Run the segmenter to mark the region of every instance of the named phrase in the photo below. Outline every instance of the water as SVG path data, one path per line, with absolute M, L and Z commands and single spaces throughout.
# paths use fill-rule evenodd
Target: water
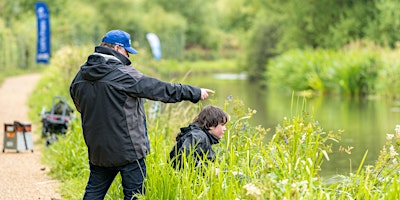
M 394 129 L 397 124 L 400 124 L 400 103 L 384 99 L 355 99 L 335 97 L 321 97 L 317 98 L 308 98 L 306 101 L 307 109 L 314 117 L 325 131 L 332 131 L 343 130 L 341 142 L 336 146 L 333 147 L 334 153 L 330 155 L 330 161 L 325 161 L 322 167 L 322 175 L 327 176 L 338 174 L 348 175 L 349 172 L 356 172 L 360 164 L 365 153 L 368 151 L 367 157 L 364 165 L 373 165 L 385 143 L 386 135 L 395 133 Z M 269 91 L 247 81 L 243 75 L 222 74 L 218 74 L 214 76 L 190 77 L 183 82 L 215 90 L 216 94 L 211 98 L 217 106 L 222 106 L 225 99 L 230 95 L 243 101 L 245 106 L 256 110 L 257 112 L 250 121 L 252 125 L 261 125 L 266 128 L 271 128 L 271 135 L 277 125 L 283 122 L 284 117 L 296 116 L 301 109 L 301 102 L 303 98 L 294 98 L 295 106 L 292 107 L 292 94 L 285 94 L 280 91 Z M 338 151 L 339 145 L 345 148 L 352 147 L 351 154 Z M 299 106 L 295 102 L 300 101 Z

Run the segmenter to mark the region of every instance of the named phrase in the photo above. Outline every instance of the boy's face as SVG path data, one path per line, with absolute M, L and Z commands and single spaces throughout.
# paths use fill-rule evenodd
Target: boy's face
M 225 130 L 226 130 L 225 124 L 221 124 L 221 123 L 219 124 L 215 127 L 210 127 L 210 128 L 209 132 L 219 139 L 221 139 L 223 135 Z

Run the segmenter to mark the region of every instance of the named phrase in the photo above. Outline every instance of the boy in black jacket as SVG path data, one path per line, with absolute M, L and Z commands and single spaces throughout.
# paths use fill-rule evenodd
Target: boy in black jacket
M 207 165 L 201 161 L 208 160 L 212 162 L 215 160 L 215 153 L 212 148 L 212 145 L 217 144 L 222 137 L 226 129 L 224 125 L 228 122 L 229 118 L 228 114 L 221 109 L 215 106 L 205 106 L 202 110 L 189 126 L 181 128 L 181 132 L 177 135 L 176 139 L 177 143 L 172 149 L 170 153 L 170 157 L 171 163 L 173 167 L 179 169 L 183 167 L 185 159 L 181 158 L 185 155 L 187 157 L 192 156 L 195 162 L 195 166 Z

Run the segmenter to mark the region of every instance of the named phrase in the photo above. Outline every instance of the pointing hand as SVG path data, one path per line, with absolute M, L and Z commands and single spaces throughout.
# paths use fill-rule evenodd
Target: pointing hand
M 207 98 L 208 98 L 209 94 L 210 93 L 214 94 L 216 92 L 214 91 L 209 89 L 203 88 L 201 88 L 201 98 L 199 99 L 204 100 Z

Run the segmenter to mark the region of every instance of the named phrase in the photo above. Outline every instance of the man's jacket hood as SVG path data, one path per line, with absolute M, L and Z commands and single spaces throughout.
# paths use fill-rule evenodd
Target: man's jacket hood
M 130 60 L 121 54 L 109 48 L 105 47 L 97 46 L 99 47 L 95 47 L 95 53 L 89 56 L 86 63 L 81 67 L 82 76 L 85 80 L 94 81 L 101 79 L 112 71 L 122 66 L 131 64 Z

